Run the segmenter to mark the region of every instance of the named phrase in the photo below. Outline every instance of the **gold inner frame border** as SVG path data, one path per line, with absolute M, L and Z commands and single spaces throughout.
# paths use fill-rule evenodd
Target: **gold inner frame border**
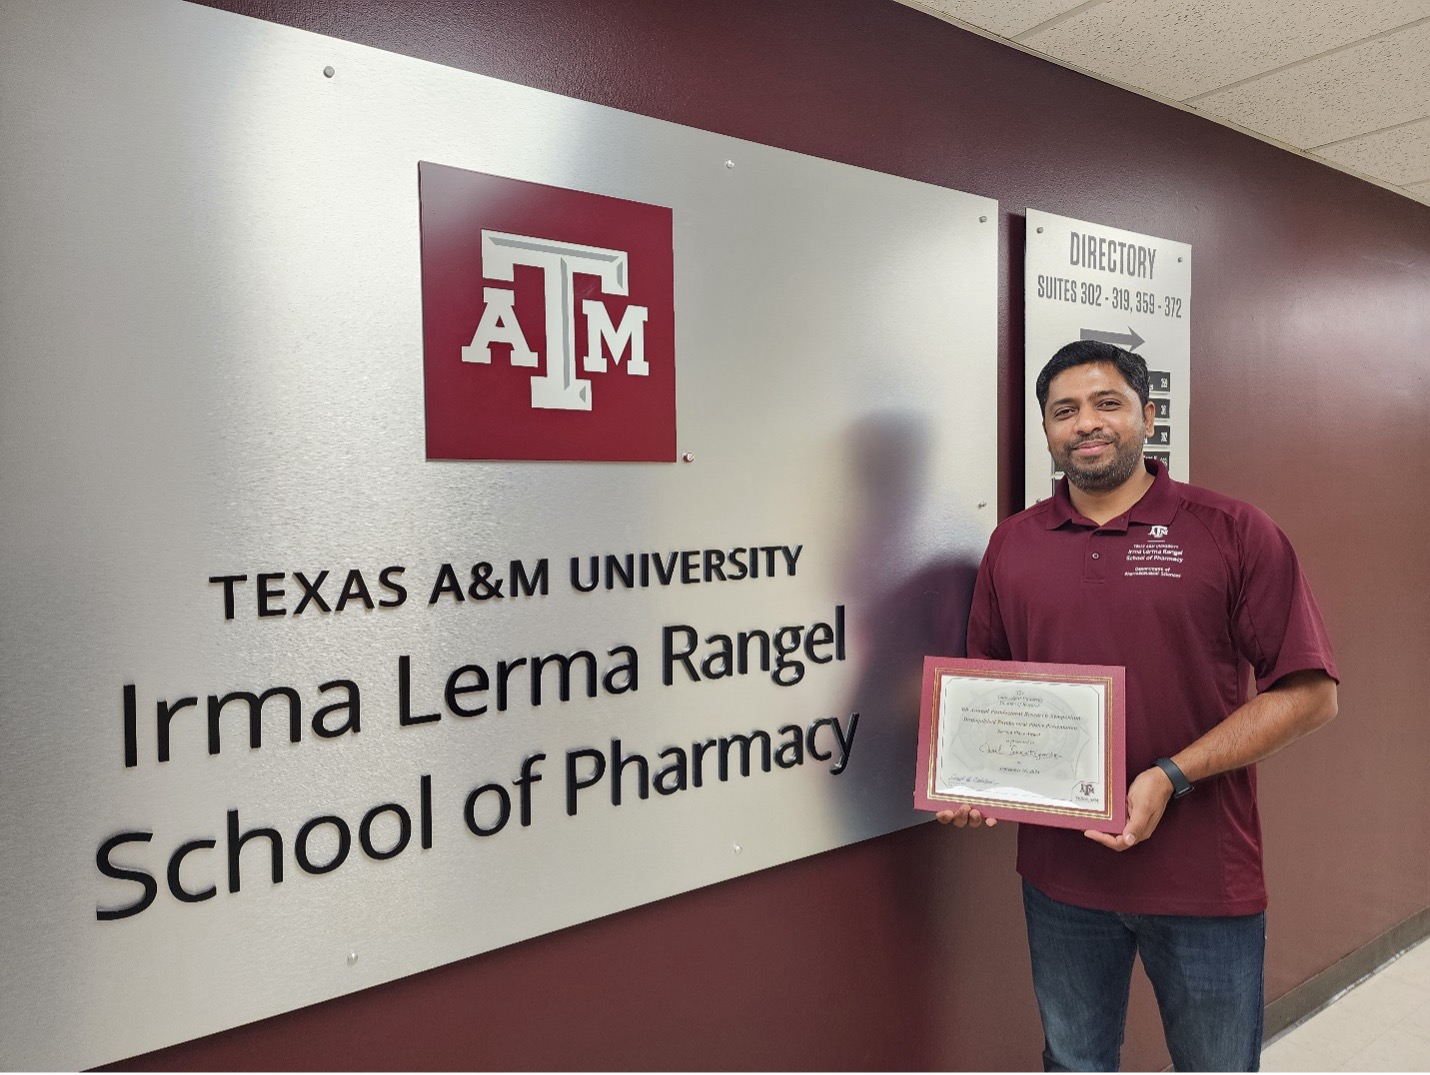
M 1099 820 L 1111 819 L 1113 811 L 1111 750 L 1103 749 L 1105 804 L 1102 810 L 1084 810 L 1076 808 L 1052 807 L 1012 800 L 978 797 L 946 795 L 935 791 L 935 775 L 938 759 L 937 745 L 940 721 L 941 680 L 946 674 L 964 678 L 999 679 L 1024 679 L 1035 682 L 1104 684 L 1106 691 L 1106 700 L 1102 711 L 1104 743 L 1110 742 L 1116 695 L 1114 677 L 1103 675 L 1082 676 L 1010 670 L 976 669 L 935 665 L 929 729 L 928 765 L 926 775 L 926 795 L 930 800 L 972 805 L 985 805 L 1034 813 Z

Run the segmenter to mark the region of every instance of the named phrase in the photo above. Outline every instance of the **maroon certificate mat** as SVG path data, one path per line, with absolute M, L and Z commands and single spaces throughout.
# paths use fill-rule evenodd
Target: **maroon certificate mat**
M 1125 724 L 1125 683 L 1123 667 L 996 661 L 930 656 L 925 658 L 915 799 L 916 809 L 937 811 L 969 804 L 989 818 L 1120 834 L 1126 823 Z

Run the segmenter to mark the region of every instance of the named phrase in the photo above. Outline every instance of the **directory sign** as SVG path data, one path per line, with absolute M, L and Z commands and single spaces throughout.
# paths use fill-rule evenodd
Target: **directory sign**
M 1191 304 L 1191 245 L 1030 209 L 1027 213 L 1025 272 L 1025 384 L 1026 434 L 1025 506 L 1047 498 L 1062 473 L 1055 470 L 1048 452 L 1034 386 L 1038 371 L 1062 346 L 1077 340 L 1102 340 L 1143 356 L 1149 369 L 1154 426 L 1145 448 L 1146 457 L 1162 461 L 1176 480 L 1189 480 L 1189 400 Z

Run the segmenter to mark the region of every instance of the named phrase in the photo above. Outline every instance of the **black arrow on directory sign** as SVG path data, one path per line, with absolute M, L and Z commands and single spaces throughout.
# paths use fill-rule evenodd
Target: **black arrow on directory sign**
M 1082 329 L 1080 339 L 1105 342 L 1124 347 L 1128 350 L 1134 350 L 1146 341 L 1129 326 L 1129 332 L 1125 334 L 1106 332 L 1090 329 Z

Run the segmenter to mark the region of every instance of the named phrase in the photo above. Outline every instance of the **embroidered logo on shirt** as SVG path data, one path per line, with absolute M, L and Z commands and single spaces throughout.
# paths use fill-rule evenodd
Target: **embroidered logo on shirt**
M 1164 525 L 1149 526 L 1149 541 L 1132 544 L 1128 549 L 1126 557 L 1127 567 L 1123 575 L 1128 578 L 1139 577 L 1179 578 L 1184 554 L 1182 547 L 1165 541 L 1170 529 Z

